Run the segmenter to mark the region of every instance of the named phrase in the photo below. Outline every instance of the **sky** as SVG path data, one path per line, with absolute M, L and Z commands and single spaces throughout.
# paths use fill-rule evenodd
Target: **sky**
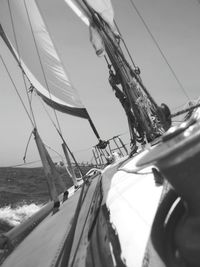
M 81 100 L 88 111 L 102 139 L 108 139 L 117 134 L 123 134 L 122 139 L 129 143 L 128 127 L 125 114 L 108 83 L 108 70 L 104 60 L 96 56 L 89 39 L 88 29 L 80 20 L 67 6 L 62 0 L 41 0 L 43 5 L 48 4 L 44 11 L 51 19 L 51 25 L 47 25 L 51 30 L 52 37 L 56 42 L 57 48 L 74 86 L 78 90 Z M 195 0 L 133 0 L 176 74 L 186 90 L 190 99 L 198 98 L 200 82 L 199 78 L 200 60 L 199 48 L 200 44 L 200 4 Z M 188 100 L 178 84 L 134 9 L 129 0 L 112 0 L 115 13 L 115 19 L 117 23 L 135 62 L 141 68 L 141 76 L 146 87 L 158 104 L 165 103 L 171 108 L 172 112 L 176 111 L 184 105 Z M 25 149 L 32 127 L 15 92 L 4 67 L 0 61 L 0 121 L 1 125 L 0 138 L 0 166 L 14 166 L 22 163 Z M 68 144 L 78 161 L 88 162 L 92 157 L 91 147 L 97 143 L 96 138 L 86 120 L 81 119 L 60 113 L 57 114 L 62 128 L 62 132 Z M 33 107 L 39 131 L 44 143 L 62 155 L 61 142 L 56 132 L 37 97 L 33 95 Z M 21 73 L 16 63 L 1 40 L 0 45 L 0 52 L 24 100 L 26 96 Z M 33 137 L 27 151 L 27 162 L 38 161 L 39 157 Z M 65 19 L 61 20 L 56 10 L 56 5 L 62 5 L 66 13 Z M 49 151 L 55 161 L 60 160 L 55 152 Z M 59 28 L 55 22 L 59 20 Z

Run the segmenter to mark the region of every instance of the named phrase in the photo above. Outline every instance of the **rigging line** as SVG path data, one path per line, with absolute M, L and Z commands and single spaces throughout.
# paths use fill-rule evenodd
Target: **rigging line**
M 14 82 L 8 69 L 4 60 L 3 59 L 2 55 L 0 53 L 0 57 L 3 64 L 12 83 L 13 86 L 21 102 L 21 104 L 22 104 L 25 111 L 33 127 L 35 126 L 33 121 L 32 120 L 32 119 L 26 107 L 24 101 L 23 103 L 22 97 L 21 97 L 17 88 Z
M 175 79 L 179 85 L 182 91 L 187 99 L 190 100 L 189 96 L 186 90 L 176 74 L 174 70 L 167 59 L 167 58 L 161 48 L 158 42 L 152 33 L 150 29 L 145 21 L 143 17 L 137 8 L 133 0 L 129 0 L 131 4 L 135 10 L 137 14 L 141 20 L 147 31 L 151 37 L 154 43 L 161 54 L 165 62 L 169 68 Z
M 59 156 L 62 160 L 63 161 L 64 161 L 63 158 L 63 156 L 55 150 L 53 149 L 49 146 L 44 143 L 45 147 L 46 147 L 51 150 Z
M 94 11 L 92 10 L 85 0 L 82 0 L 90 12 L 92 16 L 95 23 L 97 23 L 97 26 L 102 30 L 104 34 L 108 39 L 111 43 L 116 51 L 117 51 L 127 67 L 128 67 L 131 72 L 131 73 L 141 87 L 142 89 L 153 104 L 158 110 L 158 106 L 157 103 L 156 103 L 151 95 L 147 90 L 139 76 L 138 76 L 132 68 L 129 63 L 126 59 L 123 54 L 118 47 L 114 42 L 110 36 L 105 30 L 99 22 L 95 15 Z M 101 36 L 102 38 L 102 35 Z
M 38 98 L 44 109 L 48 117 L 57 131 L 59 131 L 58 127 L 57 126 L 53 120 L 51 116 L 47 110 L 44 103 L 43 102 L 39 96 L 38 97 Z
M 30 165 L 36 163 L 41 162 L 41 159 L 33 161 L 30 162 L 27 162 L 19 164 L 8 166 L 7 167 L 7 168 L 11 168 L 23 166 Z M 59 156 L 54 156 L 51 158 L 56 158 Z
M 118 32 L 119 32 L 120 36 L 120 38 L 122 41 L 127 52 L 132 63 L 135 69 L 136 68 L 137 68 L 136 64 L 134 62 L 129 50 L 122 35 L 118 26 L 115 20 L 114 19 L 114 23 L 116 27 Z
M 30 113 L 31 113 L 34 124 L 34 125 L 37 129 L 36 125 L 36 122 L 34 114 L 32 107 L 31 101 L 29 96 L 28 94 L 28 90 L 25 79 L 25 73 L 22 67 L 20 54 L 17 38 L 15 29 L 14 24 L 13 15 L 11 9 L 10 0 L 8 0 L 8 4 L 9 10 L 11 21 L 12 29 L 13 33 L 16 46 L 18 55 L 19 57 L 19 63 L 22 75 L 22 77 L 24 84 L 27 97 L 29 104 L 30 109 Z
M 29 24 L 31 31 L 35 46 L 39 61 L 43 75 L 47 89 L 48 90 L 50 99 L 52 99 L 50 91 L 47 80 L 46 76 L 42 62 L 38 47 L 34 33 L 30 17 L 26 3 L 26 0 L 23 0 L 26 11 L 28 19 Z M 54 113 L 57 123 L 60 133 L 62 134 L 62 133 L 60 125 L 57 114 L 54 108 L 53 109 Z
M 56 130 L 63 142 L 66 146 L 70 154 L 74 161 L 74 162 L 82 175 L 82 172 L 78 164 L 78 163 L 75 158 L 72 152 L 68 146 L 62 134 L 59 130 L 58 128 L 51 117 L 49 113 L 45 107 L 43 102 L 42 102 L 40 98 L 39 98 L 42 105 L 49 118 Z
M 25 164 L 26 161 L 26 156 L 29 145 L 33 132 L 32 130 L 31 133 L 28 139 L 28 140 L 25 150 L 23 160 Z
M 6 167 L 9 168 L 13 168 L 23 166 L 30 165 L 36 163 L 41 162 L 41 160 L 34 160 L 36 161 L 27 162 L 19 164 L 8 166 Z
M 111 70 L 112 64 L 110 64 L 106 55 L 104 55 L 104 58 L 107 64 L 109 70 Z
M 175 110 L 180 108 L 187 104 L 187 103 L 188 102 L 184 103 L 178 106 L 171 108 L 171 110 Z
M 185 109 L 177 112 L 173 114 L 172 113 L 170 117 L 172 118 L 183 114 L 189 112 L 187 111 L 191 111 L 195 109 L 200 107 L 200 103 L 198 104 L 197 104 L 191 107 Z

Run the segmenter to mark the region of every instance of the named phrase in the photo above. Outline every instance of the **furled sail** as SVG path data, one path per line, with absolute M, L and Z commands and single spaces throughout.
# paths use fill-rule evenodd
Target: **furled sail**
M 87 7 L 85 6 L 87 5 L 93 10 L 100 15 L 103 20 L 107 23 L 114 34 L 118 36 L 119 34 L 115 26 L 114 21 L 114 13 L 112 5 L 110 0 L 87 0 L 83 1 L 79 0 L 64 0 L 71 8 L 81 19 L 89 28 L 90 40 L 98 56 L 102 56 L 105 55 L 105 49 L 102 38 L 100 36 L 98 31 L 92 21 L 92 16 L 89 12 Z
M 113 31 L 117 31 L 116 30 L 114 23 L 114 13 L 112 5 L 110 0 L 85 0 L 86 5 L 87 4 L 96 12 L 106 21 Z M 84 1 L 80 0 L 64 0 L 79 17 L 88 25 L 90 24 L 91 20 L 91 15 L 88 11 L 88 10 L 84 4 Z
M 11 51 L 19 61 L 21 66 L 25 72 L 37 92 L 46 103 L 57 110 L 76 116 L 89 119 L 87 111 L 82 104 L 77 92 L 70 81 L 65 69 L 48 32 L 39 9 L 40 8 L 34 0 L 22 1 L 24 0 L 0 0 L 0 21 L 2 26 L 1 35 L 4 40 Z
M 91 17 L 88 11 L 85 7 L 83 1 L 75 0 L 64 0 L 68 5 L 76 14 L 88 27 L 90 25 Z
M 105 20 L 113 31 L 114 32 L 116 32 L 116 28 L 114 24 L 114 13 L 112 5 L 110 0 L 86 0 L 86 1 L 89 5 L 91 7 Z

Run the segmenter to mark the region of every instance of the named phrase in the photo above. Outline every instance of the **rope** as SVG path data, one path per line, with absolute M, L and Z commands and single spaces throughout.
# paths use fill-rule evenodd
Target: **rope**
M 26 156 L 29 144 L 33 133 L 33 131 L 31 131 L 31 133 L 28 139 L 27 145 L 26 146 L 24 155 L 23 160 L 25 164 L 26 161 Z
M 39 61 L 43 75 L 47 89 L 48 90 L 50 99 L 52 99 L 51 96 L 50 90 L 48 84 L 47 80 L 43 66 L 39 51 L 36 40 L 33 29 L 31 21 L 27 7 L 26 2 L 25 0 L 24 0 L 24 4 L 26 11 L 30 27 L 31 31 L 35 46 Z M 54 108 L 53 109 L 54 113 L 57 123 L 60 133 L 62 133 L 59 121 L 57 115 L 57 114 Z
M 33 122 L 31 117 L 22 99 L 16 86 L 7 67 L 5 61 L 3 59 L 2 55 L 0 55 L 1 60 L 4 66 L 9 77 L 16 92 L 18 96 L 25 111 L 33 127 L 34 127 L 34 122 Z
M 40 158 L 39 160 L 31 161 L 32 162 L 27 162 L 19 164 L 7 166 L 7 168 L 13 168 L 23 166 L 34 164 L 42 161 L 41 160 Z M 58 158 L 58 156 L 54 156 L 51 158 Z
M 172 113 L 170 117 L 172 118 L 183 114 L 193 110 L 199 107 L 200 107 L 200 103 L 198 104 L 193 106 L 185 109 L 177 112 L 173 114 Z
M 172 108 L 171 110 L 176 110 L 186 105 L 186 103 L 184 103 L 180 105 Z
M 120 38 L 122 41 L 126 50 L 133 65 L 135 69 L 137 68 L 136 64 L 135 64 L 131 55 L 127 46 L 123 37 L 117 24 L 115 20 L 114 19 L 114 23 L 116 27 L 118 32 L 119 32 L 120 36 Z
M 24 166 L 29 165 L 36 163 L 41 162 L 41 160 L 37 160 L 35 161 L 27 162 L 19 164 L 8 166 L 6 167 L 8 168 L 12 168 Z
M 14 25 L 13 17 L 11 9 L 10 0 L 8 0 L 8 4 L 9 10 L 11 20 L 12 30 L 14 35 L 15 45 L 16 43 L 17 52 L 19 56 L 19 63 L 22 75 L 22 77 L 24 84 L 27 97 L 29 104 L 30 110 L 34 124 L 34 125 L 36 129 L 36 122 L 33 110 L 32 108 L 31 101 L 28 94 L 28 90 L 25 79 L 25 75 L 26 75 L 22 67 L 20 53 L 18 44 L 17 40 L 16 33 Z M 31 83 L 29 79 L 30 85 Z
M 94 11 L 92 10 L 85 0 L 82 0 L 88 9 L 91 14 L 94 21 L 99 28 L 100 28 L 111 43 L 116 51 L 120 56 L 124 63 L 130 71 L 133 76 L 147 96 L 152 103 L 155 107 L 157 109 L 158 109 L 158 105 L 157 104 L 154 100 L 153 98 L 149 93 L 145 87 L 139 76 L 135 72 L 130 65 L 126 59 L 123 54 L 113 40 L 100 23 L 96 16 L 95 15 Z M 100 33 L 101 35 L 101 32 Z
M 186 90 L 181 82 L 177 76 L 174 70 L 167 59 L 167 58 L 161 48 L 159 44 L 154 36 L 151 31 L 144 19 L 143 17 L 137 8 L 133 0 L 129 0 L 131 4 L 135 10 L 137 14 L 141 20 L 147 31 L 151 37 L 153 41 L 163 58 L 165 62 L 169 68 L 172 74 L 179 85 L 182 91 L 187 99 L 190 100 L 190 99 Z
M 109 70 L 111 70 L 112 64 L 110 64 L 107 57 L 106 56 L 105 54 L 104 58 L 107 64 Z
M 61 139 L 66 146 L 70 154 L 74 161 L 74 162 L 82 175 L 83 175 L 78 163 L 77 162 L 72 152 L 69 148 L 62 134 L 54 122 L 49 113 L 45 107 L 43 102 L 42 102 L 40 98 L 39 98 L 42 105 L 50 120 L 55 128 L 57 132 L 61 138 Z
M 63 161 L 64 161 L 63 158 L 63 156 L 55 150 L 53 149 L 49 146 L 45 144 L 44 144 L 46 148 L 47 148 L 57 154 L 62 160 Z
M 42 100 L 41 102 L 41 99 L 38 95 L 38 98 L 44 109 L 48 117 L 57 131 L 59 130 L 52 118 L 46 108 L 43 102 Z
M 46 77 L 42 63 L 42 62 L 39 51 L 35 37 L 33 29 L 30 18 L 29 14 L 25 0 L 24 0 L 24 4 L 26 11 L 30 27 L 31 31 L 35 46 L 39 61 L 41 67 L 45 82 L 47 89 L 48 90 L 50 99 L 51 99 L 51 96 L 50 91 Z M 57 122 L 58 128 L 55 124 L 51 117 L 49 115 L 47 111 L 47 113 L 50 119 L 58 133 L 65 144 L 67 146 L 68 150 L 70 153 L 81 173 L 82 173 L 80 168 L 79 167 L 79 166 L 71 151 L 67 145 L 63 137 L 59 121 L 55 109 L 53 109 L 54 113 Z

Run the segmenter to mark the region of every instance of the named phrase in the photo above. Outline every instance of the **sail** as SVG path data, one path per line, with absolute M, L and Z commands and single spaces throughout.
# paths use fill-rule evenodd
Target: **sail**
M 115 26 L 114 21 L 114 13 L 112 5 L 110 0 L 87 0 L 83 1 L 79 0 L 64 0 L 68 5 L 76 14 L 89 28 L 89 30 L 90 40 L 95 50 L 96 54 L 100 57 L 105 55 L 105 50 L 104 43 L 97 29 L 95 24 L 92 19 L 92 15 L 89 10 L 90 9 L 98 13 L 109 26 L 113 33 L 118 36 L 119 34 Z
M 82 20 L 85 24 L 89 26 L 90 25 L 92 20 L 92 16 L 87 7 L 87 6 L 93 10 L 100 15 L 103 19 L 110 27 L 114 34 L 119 35 L 114 22 L 114 11 L 112 5 L 111 0 L 84 0 L 86 1 L 78 0 L 64 0 L 72 9 Z
M 115 32 L 116 30 L 114 23 L 114 13 L 112 5 L 110 0 L 86 0 L 86 1 L 89 5 L 91 7 L 107 22 L 111 29 Z
M 69 78 L 53 43 L 43 19 L 38 6 L 35 1 L 31 0 L 25 1 L 22 0 L 14 1 L 1 0 L 0 5 L 0 21 L 2 26 L 1 35 L 8 47 L 19 61 L 21 66 L 25 72 L 37 92 L 47 104 L 57 110 L 76 116 L 84 118 L 88 118 L 88 114 L 82 103 L 76 90 L 73 86 Z
M 114 13 L 112 5 L 110 0 L 85 0 L 85 3 L 89 5 L 90 9 L 91 8 L 101 16 L 115 32 L 116 29 L 114 23 Z M 90 23 L 92 19 L 90 14 L 85 4 L 84 5 L 84 1 L 78 0 L 64 0 L 78 16 L 79 17 L 85 22 L 85 24 L 89 26 Z
M 88 26 L 90 25 L 91 17 L 91 16 L 86 8 L 83 3 L 83 1 L 75 0 L 64 0 L 68 5 L 82 21 Z

